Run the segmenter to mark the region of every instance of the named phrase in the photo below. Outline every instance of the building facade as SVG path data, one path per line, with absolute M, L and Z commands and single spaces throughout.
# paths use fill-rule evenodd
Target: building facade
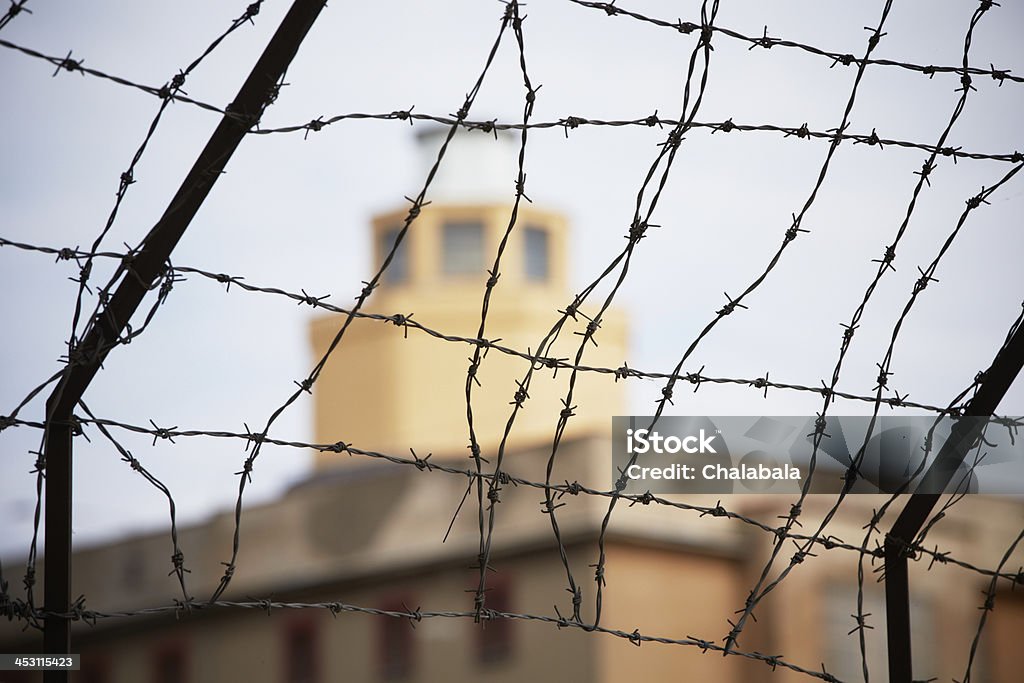
M 473 470 L 466 416 L 466 386 L 473 346 L 457 338 L 477 338 L 485 281 L 509 224 L 511 188 L 494 186 L 492 168 L 513 169 L 514 140 L 488 144 L 470 135 L 454 147 L 427 206 L 399 245 L 366 311 L 379 317 L 355 319 L 314 388 L 316 444 L 347 444 L 382 456 L 431 458 L 422 468 L 329 448 L 318 454 L 312 475 L 276 501 L 244 511 L 238 567 L 225 600 L 258 604 L 253 608 L 181 609 L 75 625 L 72 648 L 83 655 L 83 668 L 73 678 L 88 683 L 426 681 L 798 681 L 808 676 L 754 659 L 704 652 L 698 647 L 635 641 L 551 621 L 443 616 L 417 620 L 374 613 L 473 612 L 481 532 L 475 491 L 461 470 Z M 771 550 L 774 535 L 740 522 L 662 505 L 618 505 L 607 532 L 601 625 L 628 634 L 721 642 Z M 541 488 L 508 482 L 496 507 L 485 609 L 522 615 L 571 615 L 567 567 L 580 589 L 582 622 L 595 617 L 597 547 L 609 501 L 607 496 L 561 495 L 556 515 L 563 560 Z M 738 650 L 782 656 L 787 662 L 861 681 L 859 638 L 854 622 L 859 554 L 836 549 L 807 562 L 763 602 L 738 643 Z M 573 411 L 549 475 L 552 438 L 570 373 L 540 366 L 505 445 L 504 470 L 526 482 L 573 482 L 602 491 L 610 489 L 610 417 L 625 412 L 622 383 L 605 374 L 581 372 L 574 391 Z M 568 224 L 559 213 L 524 204 L 507 242 L 483 337 L 512 350 L 535 350 L 572 297 L 567 270 Z M 922 676 L 961 680 L 988 577 L 949 564 L 931 568 L 925 561 L 912 563 L 915 669 Z M 169 575 L 167 530 L 75 552 L 73 593 L 87 595 L 89 607 L 109 613 L 164 607 L 181 597 L 176 578 Z M 1016 501 L 970 497 L 928 539 L 962 561 L 990 567 L 1024 524 L 1024 507 Z M 491 347 L 476 373 L 472 406 L 481 454 L 492 467 L 529 360 Z M 1004 581 L 977 653 L 973 681 L 1020 681 L 1024 655 L 1016 643 L 1024 629 L 1024 592 L 1011 592 Z M 233 512 L 225 511 L 180 532 L 190 595 L 199 601 L 215 592 L 234 530 Z M 872 680 L 885 680 L 884 600 L 870 561 L 864 596 Z M 626 317 L 612 309 L 600 319 L 599 344 L 585 355 L 588 365 L 617 368 L 628 358 Z M 789 511 L 788 497 L 746 494 L 719 498 L 687 497 L 688 504 L 724 507 L 770 524 Z M 880 498 L 854 495 L 829 527 L 832 537 L 856 544 Z M 374 269 L 388 257 L 407 214 L 404 209 L 380 214 L 371 224 Z M 29 652 L 38 648 L 39 635 L 14 622 L 0 624 L 0 651 Z M 344 319 L 328 314 L 312 321 L 310 339 L 315 361 L 327 353 Z M 548 355 L 571 359 L 588 321 L 581 317 L 564 330 Z M 831 496 L 811 496 L 801 519 L 811 529 L 834 502 Z M 450 337 L 446 341 L 395 317 L 396 313 Z M 35 680 L 29 675 L 0 672 L 0 683 Z M 421 140 L 428 154 L 437 150 L 437 132 Z M 1024 563 L 1019 549 L 1006 567 Z

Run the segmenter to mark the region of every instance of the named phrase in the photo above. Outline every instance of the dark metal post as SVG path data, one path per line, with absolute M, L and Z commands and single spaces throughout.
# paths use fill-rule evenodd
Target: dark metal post
M 909 608 L 909 582 L 907 561 L 903 553 L 903 546 L 887 538 L 884 547 L 886 618 L 888 653 L 889 680 L 893 682 L 910 683 L 912 679 L 911 634 Z
M 296 0 L 293 4 L 216 129 L 160 219 L 148 234 L 107 306 L 92 320 L 81 341 L 69 356 L 68 368 L 47 402 L 47 437 L 44 449 L 46 464 L 45 596 L 44 649 L 46 654 L 70 654 L 70 620 L 52 613 L 67 613 L 71 608 L 71 420 L 74 409 L 145 296 L 165 273 L 166 261 L 247 132 L 277 95 L 278 83 L 327 0 Z M 67 671 L 48 671 L 44 676 L 45 683 L 67 683 Z
M 886 537 L 884 551 L 889 678 L 890 683 L 912 683 L 911 633 L 908 568 L 906 547 L 914 541 L 940 497 L 939 491 L 943 491 L 975 442 L 982 427 L 980 420 L 958 423 L 922 480 L 919 490 L 928 491 L 912 495 Z M 990 417 L 1024 365 L 1024 324 L 1015 329 L 998 353 L 965 411 L 965 416 Z
M 45 491 L 45 521 L 44 609 L 47 613 L 67 612 L 71 603 L 71 557 L 72 437 L 70 425 L 65 422 L 55 421 L 48 405 L 47 428 L 45 446 L 46 468 Z M 44 622 L 44 652 L 56 654 L 70 653 L 70 620 L 55 616 L 46 616 Z M 45 683 L 64 683 L 67 679 L 67 671 L 45 671 L 44 676 Z

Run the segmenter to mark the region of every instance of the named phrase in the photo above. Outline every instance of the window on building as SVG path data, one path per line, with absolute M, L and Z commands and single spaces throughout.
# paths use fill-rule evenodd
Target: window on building
M 144 557 L 141 552 L 135 551 L 127 555 L 122 566 L 122 575 L 121 584 L 124 589 L 133 590 L 138 590 L 142 588 L 145 574 Z
M 525 249 L 525 274 L 527 279 L 533 281 L 545 281 L 549 278 L 550 262 L 549 236 L 547 231 L 538 227 L 529 226 L 524 229 Z
M 412 235 L 408 232 L 395 252 L 393 259 L 384 273 L 383 278 L 384 282 L 396 284 L 408 281 L 410 268 L 409 257 L 409 243 Z M 379 238 L 379 263 L 381 263 L 391 251 L 395 244 L 401 231 L 400 226 L 382 231 Z
M 476 638 L 477 661 L 483 664 L 492 664 L 508 660 L 513 652 L 513 635 L 514 625 L 513 620 L 504 618 L 485 619 L 481 624 L 472 624 L 477 629 Z M 485 609 L 495 612 L 514 612 L 510 581 L 504 577 L 492 577 L 488 578 Z
M 184 646 L 179 644 L 175 644 L 163 647 L 157 651 L 154 660 L 154 683 L 187 683 L 187 665 L 186 652 Z
M 414 631 L 408 619 L 383 616 L 377 619 L 381 679 L 385 681 L 398 681 L 408 679 L 413 672 L 414 662 Z M 386 611 L 407 612 L 408 600 L 394 600 L 386 603 L 381 609 Z
M 36 681 L 41 680 L 41 674 L 35 674 L 34 672 L 26 671 L 4 671 L 4 676 L 1 680 L 5 683 L 36 683 Z
M 110 678 L 110 664 L 109 660 L 105 655 L 92 652 L 83 655 L 80 662 L 81 666 L 77 676 L 77 683 L 106 683 Z
M 481 222 L 466 221 L 464 222 L 449 222 L 444 225 L 442 238 L 443 258 L 442 270 L 445 275 L 458 275 L 477 274 L 483 272 L 484 268 L 483 260 L 484 256 L 484 226 Z
M 314 622 L 310 621 L 291 622 L 287 627 L 285 633 L 285 651 L 284 655 L 285 667 L 285 683 L 315 683 L 318 679 L 318 651 L 317 630 Z

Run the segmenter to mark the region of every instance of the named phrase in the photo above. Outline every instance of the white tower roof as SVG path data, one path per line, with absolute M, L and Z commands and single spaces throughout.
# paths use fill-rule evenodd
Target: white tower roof
M 498 201 L 509 203 L 514 198 L 519 146 L 519 136 L 512 131 L 487 132 L 460 128 L 450 142 L 437 174 L 428 191 L 428 200 L 446 203 L 482 203 Z M 417 134 L 421 171 L 418 177 L 424 178 L 435 162 L 441 146 L 448 133 L 448 127 L 429 127 Z

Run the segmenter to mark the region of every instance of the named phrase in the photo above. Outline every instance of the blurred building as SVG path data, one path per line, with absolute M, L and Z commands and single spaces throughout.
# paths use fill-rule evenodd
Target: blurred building
M 434 618 L 415 621 L 348 611 L 345 604 L 391 611 L 471 611 L 478 579 L 479 523 L 476 493 L 464 475 L 338 452 L 324 452 L 310 477 L 275 502 L 245 509 L 237 571 L 225 599 L 324 604 L 317 609 L 218 609 L 112 618 L 75 626 L 73 641 L 85 664 L 75 679 L 90 683 L 143 683 L 389 681 L 796 681 L 807 675 L 679 645 L 644 643 L 534 620 Z M 399 321 L 356 319 L 325 368 L 314 392 L 316 442 L 343 443 L 397 457 L 430 457 L 429 463 L 471 470 L 465 396 L 472 345 L 439 339 Z M 618 504 L 609 527 L 601 624 L 626 633 L 721 642 L 763 566 L 775 536 L 750 525 L 669 507 Z M 399 247 L 367 312 L 405 316 L 452 337 L 477 337 L 486 272 L 508 226 L 516 148 L 514 137 L 459 133 L 431 189 L 431 201 Z M 819 552 L 763 601 L 739 642 L 739 650 L 782 656 L 788 662 L 860 681 L 859 634 L 855 632 L 857 553 L 839 549 Z M 563 215 L 524 203 L 505 250 L 483 337 L 514 349 L 534 349 L 573 296 L 567 280 L 568 226 Z M 497 508 L 486 609 L 530 615 L 571 615 L 571 595 L 541 488 L 504 485 Z M 954 565 L 912 563 L 916 674 L 962 679 L 989 577 Z M 73 589 L 91 608 L 113 613 L 167 605 L 180 598 L 176 578 L 168 575 L 171 547 L 167 530 L 75 552 Z M 575 384 L 573 411 L 549 479 L 610 489 L 610 417 L 625 412 L 622 383 L 607 374 L 584 372 Z M 965 562 L 991 568 L 1024 524 L 1024 507 L 1013 501 L 968 497 L 929 536 L 929 541 Z M 543 483 L 569 373 L 541 367 L 519 414 L 506 452 L 505 469 L 516 476 Z M 492 464 L 528 361 L 491 348 L 476 374 L 472 409 L 482 456 Z M 567 562 L 582 591 L 582 618 L 593 620 L 597 542 L 609 501 L 603 497 L 565 495 L 556 516 Z M 1024 657 L 1017 642 L 1024 629 L 1024 593 L 1001 590 L 976 656 L 974 681 L 1019 681 Z M 234 514 L 226 511 L 180 533 L 190 594 L 200 600 L 214 592 L 230 553 Z M 873 680 L 885 680 L 884 600 L 870 561 L 866 563 L 865 607 Z M 611 309 L 585 357 L 587 365 L 618 368 L 627 357 L 626 317 Z M 854 495 L 829 527 L 832 537 L 857 545 L 878 498 Z M 721 499 L 724 506 L 772 525 L 788 512 L 788 496 L 737 495 Z M 391 250 L 408 207 L 376 216 L 372 224 L 374 270 Z M 0 631 L 0 652 L 33 652 L 40 636 L 7 622 Z M 311 323 L 313 356 L 323 357 L 344 319 L 330 314 Z M 572 358 L 588 320 L 581 318 L 562 332 L 550 355 Z M 812 496 L 801 518 L 807 531 L 830 508 L 833 496 Z M 421 137 L 428 167 L 442 140 L 436 131 Z M 0 683 L 35 679 L 0 671 Z M 686 501 L 713 506 L 718 500 L 690 497 Z M 781 554 L 777 568 L 787 567 L 791 550 Z M 1020 550 L 1006 568 L 1023 563 Z

